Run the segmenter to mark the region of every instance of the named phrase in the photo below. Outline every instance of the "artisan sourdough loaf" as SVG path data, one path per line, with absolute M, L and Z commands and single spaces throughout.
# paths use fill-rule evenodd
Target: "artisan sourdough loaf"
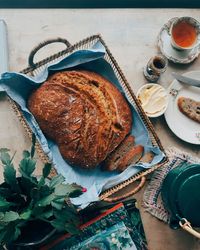
M 72 165 L 79 166 L 85 168 L 93 168 L 103 161 L 124 139 L 131 129 L 132 123 L 132 115 L 128 104 L 121 92 L 111 83 L 100 75 L 93 72 L 85 71 L 64 71 L 51 75 L 36 91 L 32 93 L 28 101 L 28 107 L 36 119 L 40 127 L 45 134 L 56 142 L 63 157 Z

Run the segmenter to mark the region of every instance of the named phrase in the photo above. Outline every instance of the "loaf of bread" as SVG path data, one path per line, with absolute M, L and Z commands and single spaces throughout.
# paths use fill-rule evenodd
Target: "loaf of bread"
M 188 117 L 193 120 L 200 123 L 200 102 L 198 102 L 190 98 L 183 97 L 179 97 L 178 100 L 178 106 L 180 111 Z
M 132 117 L 130 108 L 126 100 L 119 90 L 110 82 L 98 74 L 87 71 L 63 71 L 52 75 L 34 92 L 30 96 L 28 102 L 28 107 L 34 116 L 44 134 L 56 142 L 64 159 L 74 166 L 79 166 L 83 168 L 93 168 L 103 161 L 124 139 L 131 129 L 132 123 Z

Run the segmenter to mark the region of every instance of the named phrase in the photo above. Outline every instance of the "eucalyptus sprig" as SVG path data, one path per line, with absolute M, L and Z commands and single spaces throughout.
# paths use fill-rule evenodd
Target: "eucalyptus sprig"
M 65 180 L 63 176 L 59 174 L 50 179 L 48 177 L 52 168 L 51 164 L 46 163 L 43 168 L 42 176 L 37 177 L 33 174 L 36 168 L 36 160 L 34 159 L 35 147 L 35 139 L 34 137 L 32 147 L 30 151 L 23 151 L 23 157 L 19 164 L 18 168 L 20 176 L 16 178 L 16 168 L 14 167 L 13 160 L 14 156 L 10 155 L 9 149 L 5 148 L 0 148 L 0 160 L 4 169 L 4 182 L 0 186 L 0 244 L 2 245 L 10 243 L 16 240 L 21 235 L 21 228 L 27 225 L 29 221 L 38 220 L 44 221 L 50 224 L 59 231 L 66 231 L 73 234 L 78 232 L 77 226 L 79 225 L 79 218 L 76 209 L 69 201 L 70 198 L 74 198 L 79 196 L 87 190 L 76 184 L 70 184 L 64 183 Z

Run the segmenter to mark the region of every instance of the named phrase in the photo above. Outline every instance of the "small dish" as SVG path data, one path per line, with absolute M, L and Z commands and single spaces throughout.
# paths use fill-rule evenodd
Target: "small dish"
M 143 109 L 148 117 L 154 118 L 163 115 L 167 108 L 168 104 L 168 96 L 167 92 L 162 86 L 158 84 L 149 83 L 144 85 L 138 90 L 137 95 L 137 97 Z
M 197 46 L 196 46 L 189 50 L 178 50 L 173 47 L 171 43 L 171 39 L 170 30 L 172 25 L 177 19 L 177 17 L 170 19 L 161 29 L 158 36 L 158 47 L 161 53 L 169 60 L 175 63 L 183 64 L 187 64 L 191 62 L 197 58 L 200 52 L 200 42 L 199 44 L 200 39 L 200 35 L 199 33 L 197 39 L 198 41 Z

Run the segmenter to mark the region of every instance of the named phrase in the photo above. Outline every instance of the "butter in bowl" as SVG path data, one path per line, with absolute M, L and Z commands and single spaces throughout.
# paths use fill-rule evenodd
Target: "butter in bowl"
M 168 103 L 168 95 L 166 91 L 161 85 L 157 84 L 145 84 L 139 89 L 137 93 L 137 97 L 141 105 L 147 116 L 153 118 L 161 116 L 166 111 Z

